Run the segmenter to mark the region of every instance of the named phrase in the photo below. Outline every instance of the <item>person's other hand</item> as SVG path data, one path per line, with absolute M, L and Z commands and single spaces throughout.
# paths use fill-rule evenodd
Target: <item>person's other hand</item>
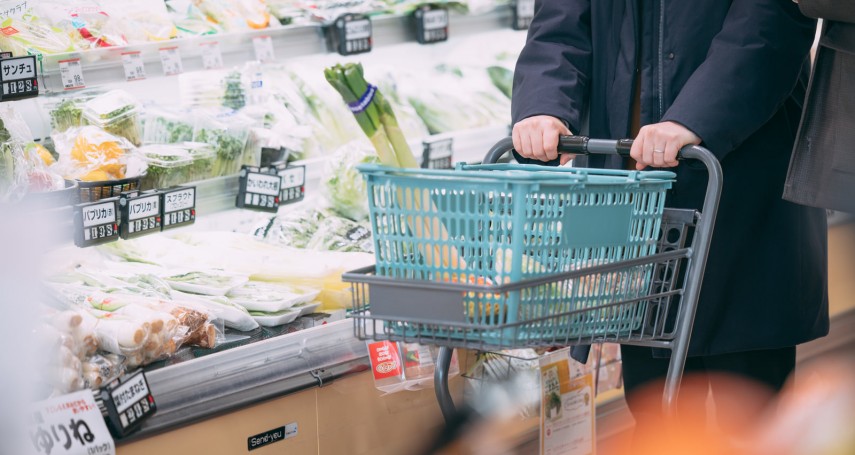
M 512 137 L 515 150 L 523 157 L 547 162 L 558 158 L 558 150 L 559 136 L 572 134 L 562 121 L 552 116 L 540 115 L 524 119 L 514 125 Z M 573 155 L 563 155 L 561 165 L 572 159 Z
M 636 169 L 641 170 L 649 166 L 660 168 L 673 167 L 678 166 L 677 155 L 680 149 L 687 145 L 698 145 L 703 141 L 694 133 L 682 125 L 672 122 L 663 122 L 645 126 L 641 128 L 631 147 L 631 156 L 636 162 Z

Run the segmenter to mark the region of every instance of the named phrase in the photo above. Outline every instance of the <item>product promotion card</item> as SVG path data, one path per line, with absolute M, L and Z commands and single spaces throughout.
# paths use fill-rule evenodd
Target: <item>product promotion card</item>
M 31 453 L 55 455 L 65 454 L 84 455 L 96 454 L 101 455 L 115 455 L 115 445 L 91 390 L 87 390 L 77 392 L 52 398 L 35 404 L 29 424 L 29 437 L 31 444 Z
M 569 358 L 569 350 L 565 349 L 543 356 L 540 361 L 541 375 L 541 455 L 595 455 L 595 396 L 593 375 L 589 372 L 583 373 L 582 366 Z

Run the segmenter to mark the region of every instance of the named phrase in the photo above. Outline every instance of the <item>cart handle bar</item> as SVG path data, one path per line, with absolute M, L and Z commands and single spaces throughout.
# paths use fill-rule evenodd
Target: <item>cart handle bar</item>
M 584 136 L 559 136 L 558 152 L 565 154 L 592 155 L 618 155 L 624 157 L 629 157 L 633 139 L 608 140 L 594 139 Z M 499 141 L 488 153 L 483 162 L 488 163 L 494 163 L 505 154 L 514 150 L 512 139 L 508 137 Z M 678 154 L 677 159 L 697 159 L 710 166 L 697 150 L 702 148 L 698 147 L 686 146 Z M 703 149 L 707 153 L 711 155 L 711 153 Z

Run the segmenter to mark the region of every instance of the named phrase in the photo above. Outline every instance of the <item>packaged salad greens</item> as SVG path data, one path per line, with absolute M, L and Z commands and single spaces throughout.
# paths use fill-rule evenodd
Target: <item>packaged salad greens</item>
M 127 92 L 120 90 L 113 90 L 96 97 L 84 104 L 82 114 L 85 124 L 97 126 L 109 133 L 125 138 L 138 147 L 142 142 L 142 137 L 139 102 Z
M 366 183 L 364 178 L 356 168 L 358 165 L 365 164 L 379 163 L 379 158 L 370 143 L 364 140 L 350 142 L 339 148 L 327 162 L 322 176 L 324 195 L 329 202 L 332 210 L 338 214 L 353 220 L 362 220 L 368 217 L 368 199 Z
M 242 115 L 230 111 L 224 112 L 201 111 L 196 116 L 196 121 L 194 126 L 193 141 L 207 143 L 211 146 L 216 154 L 212 171 L 212 176 L 216 177 L 236 174 L 239 170 L 242 162 L 252 120 Z
M 207 144 L 193 143 L 183 143 L 181 144 L 159 144 L 144 146 L 138 150 L 141 157 L 147 164 L 147 172 L 143 177 L 140 184 L 142 190 L 167 188 L 176 185 L 206 179 L 210 174 L 214 159 L 214 153 Z
M 187 109 L 178 109 L 153 107 L 146 109 L 143 127 L 143 144 L 171 144 L 188 141 L 192 141 L 194 124 L 192 118 L 192 112 Z

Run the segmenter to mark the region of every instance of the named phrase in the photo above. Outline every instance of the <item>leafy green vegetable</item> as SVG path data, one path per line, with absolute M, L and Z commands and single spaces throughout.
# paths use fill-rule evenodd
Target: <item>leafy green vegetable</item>
M 373 153 L 362 148 L 357 144 L 348 144 L 337 151 L 329 162 L 325 170 L 324 181 L 325 194 L 331 205 L 332 210 L 340 215 L 356 221 L 367 218 L 368 212 L 368 198 L 365 179 L 355 167 L 361 164 L 379 163 L 378 157 Z
M 195 271 L 177 275 L 170 276 L 165 278 L 166 281 L 179 282 L 201 286 L 222 287 L 227 287 L 231 285 L 233 281 L 233 278 L 226 276 L 211 275 L 207 273 Z
M 77 101 L 73 99 L 66 99 L 59 103 L 50 113 L 53 129 L 58 132 L 63 132 L 70 128 L 82 126 L 82 110 Z

